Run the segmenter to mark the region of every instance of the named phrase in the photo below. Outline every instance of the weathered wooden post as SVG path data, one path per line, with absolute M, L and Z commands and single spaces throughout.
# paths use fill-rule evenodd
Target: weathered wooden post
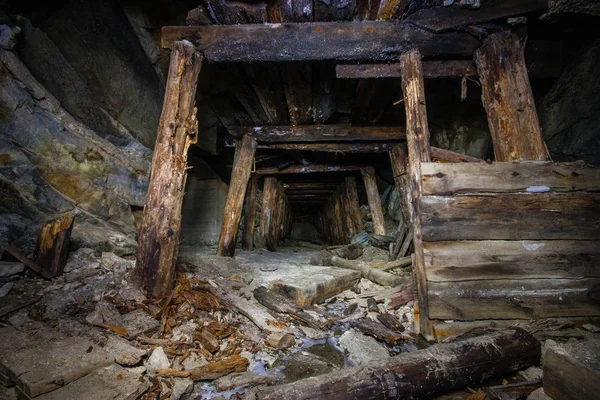
M 363 230 L 363 226 L 362 217 L 360 211 L 360 206 L 358 198 L 358 194 L 356 184 L 356 178 L 352 176 L 345 178 L 345 196 L 347 200 L 348 210 L 348 214 L 354 226 L 354 232 L 359 233 Z
M 380 235 L 386 235 L 383 212 L 379 193 L 375 176 L 375 172 L 373 167 L 366 167 L 361 170 L 363 177 L 365 187 L 373 224 L 374 233 Z
M 189 41 L 180 41 L 173 44 L 164 102 L 158 128 L 152 164 L 150 181 L 139 233 L 139 246 L 136 258 L 136 272 L 142 287 L 150 297 L 157 298 L 168 295 L 173 288 L 179 246 L 181 222 L 181 212 L 187 173 L 187 154 L 189 146 L 197 141 L 197 129 L 196 110 L 194 106 L 197 82 L 202 62 L 202 56 Z
M 508 32 L 500 32 L 491 35 L 484 41 L 482 47 L 475 52 L 475 61 L 482 86 L 482 100 L 487 114 L 488 122 L 493 142 L 495 161 L 549 160 L 550 156 L 541 134 L 541 130 L 527 71 L 524 54 L 524 45 L 515 34 Z
M 424 87 L 423 72 L 420 51 L 412 50 L 401 55 L 400 61 L 402 84 L 406 116 L 409 178 L 412 195 L 414 222 L 414 236 L 413 241 L 415 252 L 415 260 L 414 264 L 419 306 L 419 314 L 420 332 L 428 340 L 432 339 L 431 326 L 428 316 L 428 297 L 422 238 L 422 231 L 419 206 L 422 190 L 421 162 L 431 162 L 431 155 Z
M 245 134 L 242 140 L 237 146 L 230 184 L 226 201 L 223 213 L 222 226 L 218 245 L 217 254 L 221 256 L 227 256 L 231 257 L 234 255 L 239 225 L 243 209 L 243 205 L 247 187 L 251 172 L 257 143 L 254 138 Z
M 272 236 L 272 226 L 276 217 L 277 191 L 277 179 L 272 176 L 264 177 L 262 207 L 262 212 L 260 222 L 261 235 L 266 248 L 270 250 L 276 250 L 276 240 Z
M 244 226 L 243 249 L 251 249 L 253 246 L 254 233 L 255 229 L 256 209 L 256 204 L 259 174 L 253 173 L 251 175 L 250 184 L 247 189 L 244 216 Z

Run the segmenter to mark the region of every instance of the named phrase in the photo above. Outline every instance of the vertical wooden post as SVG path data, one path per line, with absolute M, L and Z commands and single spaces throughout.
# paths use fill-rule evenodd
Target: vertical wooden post
M 257 143 L 252 137 L 245 135 L 236 148 L 236 152 L 230 184 L 223 214 L 222 226 L 219 240 L 217 254 L 221 256 L 226 256 L 230 257 L 234 256 L 236 243 L 245 195 L 252 168 Z
M 494 148 L 495 161 L 549 160 L 550 156 L 542 136 L 525 62 L 524 51 L 524 45 L 515 34 L 507 31 L 493 34 L 484 40 L 482 47 L 475 52 L 475 61 L 482 86 L 482 99 L 487 115 Z
M 372 166 L 361 169 L 370 210 L 373 223 L 374 233 L 380 235 L 385 235 L 386 233 L 383 213 L 380 196 L 378 191 L 374 168 Z
M 261 221 L 261 235 L 266 248 L 272 251 L 276 250 L 276 239 L 273 238 L 272 232 L 276 217 L 277 193 L 277 185 L 278 183 L 276 178 L 272 176 L 268 176 L 264 178 L 262 208 Z
M 409 178 L 407 174 L 408 170 L 408 156 L 406 147 L 402 145 L 397 145 L 389 153 L 392 168 L 395 182 L 400 197 L 401 211 L 405 225 L 408 226 L 413 220 L 413 213 L 410 188 L 409 182 Z
M 345 177 L 345 186 L 348 208 L 349 208 L 348 213 L 351 220 L 354 225 L 354 230 L 357 234 L 364 230 L 362 218 L 360 210 L 360 206 L 358 198 L 358 194 L 356 184 L 356 180 L 354 176 L 350 177 Z
M 255 173 L 251 173 L 250 184 L 247 189 L 244 219 L 244 226 L 243 249 L 249 249 L 253 248 L 253 243 L 255 227 L 256 211 L 256 205 L 259 175 Z
M 139 244 L 136 260 L 136 274 L 140 280 L 140 284 L 150 297 L 156 298 L 168 295 L 173 288 L 179 246 L 182 203 L 187 175 L 187 154 L 189 146 L 197 141 L 197 129 L 196 110 L 194 106 L 197 82 L 202 62 L 202 55 L 195 51 L 195 47 L 188 41 L 180 41 L 175 43 L 172 50 L 164 101 L 158 129 L 152 164 L 150 181 L 139 233 Z
M 400 60 L 402 86 L 406 115 L 409 176 L 412 195 L 414 222 L 414 235 L 413 242 L 415 250 L 415 261 L 414 265 L 419 306 L 419 322 L 421 334 L 428 340 L 433 340 L 428 308 L 428 297 L 422 238 L 422 232 L 419 203 L 422 191 L 421 162 L 431 162 L 431 155 L 425 97 L 422 65 L 420 51 L 412 50 L 401 55 Z

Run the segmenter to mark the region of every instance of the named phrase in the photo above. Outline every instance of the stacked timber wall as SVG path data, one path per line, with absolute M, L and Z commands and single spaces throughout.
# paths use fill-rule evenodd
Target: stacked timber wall
M 440 320 L 525 319 L 567 316 L 600 316 L 600 169 L 585 167 L 581 164 L 554 164 L 550 162 L 524 162 L 518 163 L 498 162 L 493 164 L 477 163 L 421 163 L 423 188 L 420 204 L 429 318 Z

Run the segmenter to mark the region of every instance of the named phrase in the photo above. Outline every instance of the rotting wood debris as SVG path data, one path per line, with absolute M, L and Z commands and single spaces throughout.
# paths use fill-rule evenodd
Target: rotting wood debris
M 64 275 L 51 281 L 20 276 L 2 302 L 21 303 L 24 308 L 3 313 L 3 327 L 0 332 L 5 339 L 0 348 L 0 371 L 5 384 L 14 379 L 17 386 L 9 390 L 35 394 L 32 398 L 64 398 L 73 390 L 81 391 L 103 382 L 105 390 L 125 391 L 142 399 L 247 398 L 272 398 L 294 382 L 302 387 L 303 378 L 320 375 L 323 381 L 340 379 L 351 371 L 347 368 L 373 368 L 391 362 L 403 369 L 403 357 L 422 357 L 418 349 L 431 346 L 416 337 L 413 318 L 414 288 L 411 283 L 410 266 L 398 267 L 390 272 L 403 282 L 399 286 L 386 288 L 362 279 L 352 287 L 316 304 L 300 306 L 274 286 L 258 285 L 250 272 L 256 265 L 244 265 L 243 258 L 266 261 L 265 274 L 270 273 L 268 266 L 292 254 L 304 258 L 306 265 L 317 252 L 293 248 L 295 252 L 265 253 L 275 258 L 271 260 L 260 252 L 242 252 L 240 262 L 200 253 L 183 254 L 177 284 L 171 295 L 158 300 L 149 300 L 130 284 L 133 262 L 110 253 L 95 254 L 91 249 L 81 249 L 69 255 Z M 44 343 L 55 347 L 66 346 L 76 336 L 82 352 L 60 356 L 84 359 L 59 385 L 50 386 L 25 374 L 16 376 L 22 362 L 32 351 L 31 343 Z M 572 321 L 530 323 L 528 330 L 538 339 L 577 340 L 597 335 L 576 326 Z M 334 253 L 359 258 L 353 262 L 384 270 L 388 264 L 403 265 L 407 262 L 360 261 L 361 246 L 349 248 L 336 246 Z M 109 389 L 105 385 L 111 376 L 136 377 L 127 381 L 129 386 Z M 532 390 L 540 387 L 540 382 L 515 385 L 525 379 L 506 377 L 516 390 Z M 533 360 L 502 372 L 501 376 L 540 362 Z M 477 388 L 482 381 L 475 372 L 464 379 Z M 439 383 L 444 390 L 460 389 L 450 379 Z M 474 332 L 475 337 L 485 341 L 493 331 Z M 30 290 L 42 295 L 32 306 Z M 92 355 L 95 367 L 83 368 Z M 56 378 L 61 372 L 55 369 L 47 373 Z M 488 393 L 497 393 L 500 389 L 484 389 Z M 228 273 L 219 277 L 217 268 Z M 15 347 L 15 340 L 24 344 Z M 22 269 L 12 269 L 22 275 Z

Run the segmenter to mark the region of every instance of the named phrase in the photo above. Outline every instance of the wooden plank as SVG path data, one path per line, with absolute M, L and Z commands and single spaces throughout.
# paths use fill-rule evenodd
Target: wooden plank
M 283 169 L 271 168 L 266 168 L 255 171 L 261 175 L 293 174 L 321 173 L 330 172 L 345 172 L 356 171 L 360 170 L 365 167 L 360 166 L 344 165 L 321 165 L 313 164 L 315 165 L 304 166 L 294 165 Z
M 243 243 L 244 249 L 249 249 L 253 248 L 253 244 L 256 221 L 257 202 L 258 180 L 258 175 L 252 172 L 250 180 L 250 184 L 247 189 L 244 216 L 244 222 Z
M 454 152 L 446 149 L 437 148 L 432 146 L 431 149 L 431 156 L 434 160 L 452 163 L 468 163 L 466 162 L 475 163 L 484 163 L 484 160 Z
M 375 234 L 382 235 L 386 234 L 384 217 L 379 193 L 376 180 L 375 171 L 373 167 L 362 168 L 361 171 L 366 192 L 373 225 L 373 230 Z
M 13 246 L 7 243 L 4 247 L 4 251 L 8 252 L 11 255 L 30 269 L 46 279 L 49 279 L 53 277 L 51 273 L 42 268 L 35 262 L 29 259 Z
M 331 373 L 304 379 L 291 383 L 263 388 L 257 391 L 256 399 L 264 400 L 294 399 L 298 400 L 317 399 L 341 400 L 346 399 L 376 400 L 387 399 L 430 399 L 450 391 L 468 386 L 477 387 L 485 380 L 494 377 L 510 376 L 517 371 L 539 363 L 541 350 L 540 343 L 531 335 L 520 328 L 503 331 L 498 331 L 482 336 L 460 341 L 432 346 L 425 349 L 412 352 L 405 352 L 385 360 L 368 363 L 354 368 L 345 368 Z
M 161 43 L 163 48 L 171 48 L 173 42 L 184 39 L 196 44 L 208 60 L 219 62 L 301 61 L 337 60 L 346 61 L 377 60 L 377 61 L 396 60 L 397 55 L 417 47 L 423 55 L 444 57 L 457 56 L 470 57 L 479 46 L 479 41 L 468 33 L 454 32 L 435 34 L 409 23 L 388 21 L 365 21 L 358 22 L 283 23 L 273 24 L 216 25 L 200 26 L 166 26 L 161 29 Z
M 141 280 L 144 289 L 150 297 L 160 298 L 169 294 L 174 283 L 181 227 L 181 210 L 187 174 L 187 156 L 189 146 L 197 141 L 198 124 L 196 119 L 195 96 L 198 78 L 203 58 L 191 43 L 183 41 L 175 43 L 171 56 L 167 84 L 152 163 L 149 187 L 139 232 L 138 249 L 136 260 L 136 271 Z
M 533 194 L 466 195 L 453 197 L 435 196 L 426 196 L 421 199 L 420 205 L 423 230 L 423 240 L 428 241 L 465 240 L 554 240 L 562 239 L 593 240 L 600 238 L 600 194 L 566 194 L 540 193 Z
M 475 54 L 475 62 L 479 73 L 482 90 L 482 101 L 487 114 L 494 149 L 495 161 L 549 160 L 550 156 L 543 139 L 535 105 L 533 94 L 529 80 L 524 57 L 524 46 L 516 35 L 510 32 L 502 32 L 489 35 Z
M 579 278 L 600 277 L 600 241 L 547 240 L 543 241 L 487 241 L 460 241 L 424 242 L 425 267 L 428 281 L 442 282 L 447 281 L 490 280 L 494 279 Z
M 482 3 L 480 8 L 476 10 L 471 10 L 456 6 L 446 7 L 423 8 L 410 16 L 405 20 L 423 27 L 434 32 L 444 32 L 456 28 L 468 25 L 479 24 L 496 20 L 538 11 L 543 11 L 548 7 L 547 0 L 489 0 Z
M 306 189 L 328 189 L 335 190 L 336 186 L 336 182 L 325 182 L 319 181 L 317 182 L 287 182 L 283 184 L 284 188 L 293 190 Z
M 518 163 L 496 162 L 491 164 L 473 164 L 467 163 L 457 164 L 425 163 L 421 165 L 423 180 L 423 193 L 427 195 L 433 194 L 444 195 L 463 193 L 507 193 L 546 190 L 556 192 L 591 191 L 596 192 L 600 191 L 600 168 L 587 167 L 579 163 L 524 162 Z
M 74 221 L 72 213 L 68 213 L 62 217 L 43 225 L 38 238 L 36 246 L 36 254 L 35 263 L 48 272 L 50 276 L 54 277 L 62 274 L 66 263 L 69 251 L 70 239 Z
M 525 46 L 525 59 L 529 78 L 558 78 L 562 72 L 564 42 L 544 40 L 528 40 Z M 341 79 L 367 79 L 400 78 L 400 65 L 394 62 L 382 64 L 371 64 L 367 63 L 355 64 L 336 64 L 336 78 Z M 466 60 L 457 59 L 453 60 L 423 60 L 423 76 L 428 79 L 449 78 L 460 78 L 464 76 L 474 78 L 479 75 L 473 60 Z
M 231 257 L 235 254 L 235 249 L 241 216 L 242 215 L 244 199 L 246 192 L 252 169 L 256 147 L 256 141 L 251 137 L 245 136 L 236 149 L 236 155 L 227 197 L 223 212 L 222 225 L 217 250 L 218 255 Z
M 600 316 L 600 306 L 595 299 L 600 288 L 600 279 L 594 278 L 585 279 L 521 279 L 451 282 L 428 282 L 429 310 L 430 318 L 445 320 L 511 319 L 528 319 L 550 317 Z
M 229 130 L 232 136 L 236 137 L 240 137 L 244 135 L 249 135 L 253 137 L 260 143 L 312 142 L 331 142 L 354 141 L 384 141 L 401 140 L 406 137 L 401 127 L 393 126 L 363 126 L 341 125 L 305 125 L 303 126 L 276 126 L 238 127 Z
M 420 204 L 422 193 L 421 163 L 431 161 L 431 155 L 425 95 L 421 54 L 416 50 L 412 50 L 401 55 L 400 59 L 402 87 L 406 114 L 409 184 L 414 216 L 413 222 L 414 230 L 414 235 L 413 239 L 415 260 L 413 264 L 415 272 L 419 310 L 419 328 L 422 335 L 427 339 L 432 339 L 428 302 L 427 285 L 422 243 L 423 239 Z

